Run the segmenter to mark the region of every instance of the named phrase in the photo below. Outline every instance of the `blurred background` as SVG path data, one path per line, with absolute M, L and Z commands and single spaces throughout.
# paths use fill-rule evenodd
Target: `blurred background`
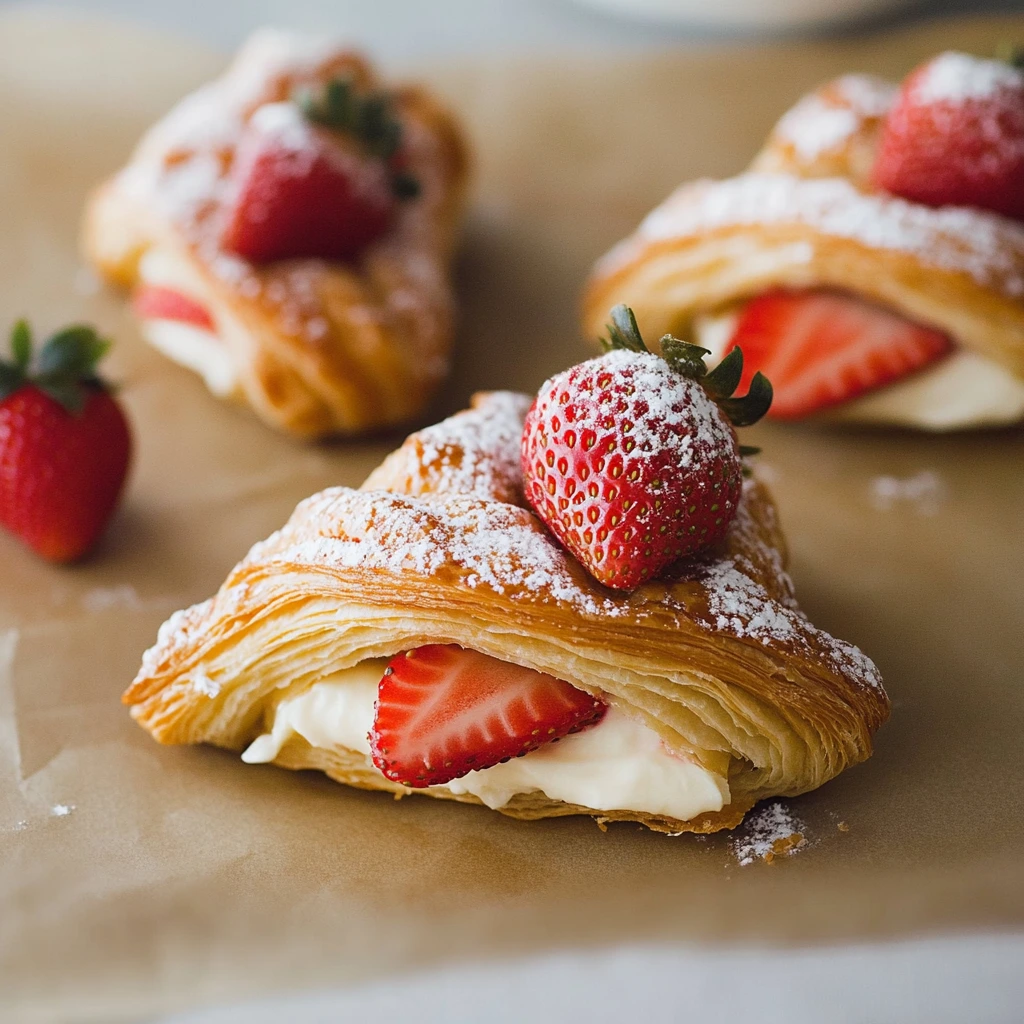
M 177 0 L 62 0 L 61 8 L 109 15 L 201 39 L 222 49 L 232 49 L 251 29 L 270 22 L 304 30 L 345 30 L 386 61 L 472 52 L 532 52 L 607 46 L 663 46 L 690 40 L 848 32 L 938 16 L 1024 11 L 1024 0 L 712 0 L 409 0 Z M 0 7 L 42 6 L 18 0 L 0 0 Z

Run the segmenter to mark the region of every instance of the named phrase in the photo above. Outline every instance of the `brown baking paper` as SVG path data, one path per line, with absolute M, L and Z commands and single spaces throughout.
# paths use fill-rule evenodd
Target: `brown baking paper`
M 11 15 L 0 19 L 0 322 L 25 314 L 47 330 L 72 319 L 94 320 L 118 339 L 109 363 L 134 423 L 138 453 L 128 496 L 97 556 L 73 569 L 44 566 L 9 537 L 0 537 L 0 1011 L 3 1021 L 112 1021 L 298 986 L 346 984 L 450 961 L 628 941 L 816 943 L 1024 925 L 1022 676 L 1024 437 L 1020 430 L 955 437 L 775 427 L 754 430 L 788 530 L 798 591 L 814 622 L 859 644 L 878 661 L 895 704 L 873 760 L 789 805 L 809 843 L 786 859 L 740 866 L 733 836 L 666 838 L 629 825 L 600 830 L 587 818 L 520 823 L 479 808 L 348 790 L 318 776 L 249 765 L 214 749 L 161 748 L 131 722 L 118 697 L 170 611 L 210 595 L 249 545 L 279 526 L 299 499 L 328 484 L 357 484 L 398 438 L 304 448 L 274 435 L 244 411 L 215 402 L 196 379 L 144 348 L 118 298 L 98 290 L 75 256 L 77 221 L 87 188 L 122 162 L 139 132 L 178 97 L 221 67 L 222 58 L 138 32 L 63 19 Z M 495 61 L 425 73 L 464 114 L 478 149 L 478 191 L 459 273 L 464 317 L 456 373 L 434 411 L 453 411 L 476 387 L 536 388 L 545 376 L 588 354 L 577 334 L 577 293 L 590 262 L 683 178 L 737 172 L 752 155 L 777 115 L 816 81 L 853 68 L 896 75 L 947 45 L 989 53 L 998 40 L 1024 37 L 1024 21 L 944 23 L 851 41 L 518 63 Z

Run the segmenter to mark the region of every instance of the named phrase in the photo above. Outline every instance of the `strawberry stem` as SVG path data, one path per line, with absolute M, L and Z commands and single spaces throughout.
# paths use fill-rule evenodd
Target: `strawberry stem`
M 368 153 L 388 163 L 392 162 L 401 148 L 403 132 L 402 122 L 396 114 L 392 94 L 382 91 L 359 92 L 353 80 L 348 77 L 339 77 L 328 82 L 319 92 L 307 89 L 297 94 L 294 99 L 308 120 L 332 131 L 346 134 L 357 140 Z M 418 181 L 406 172 L 393 169 L 391 190 L 398 199 L 414 199 L 420 192 Z
M 31 328 L 26 320 L 19 320 L 12 328 L 10 339 L 12 362 L 0 361 L 0 401 L 27 385 L 35 385 L 73 414 L 79 413 L 84 406 L 90 390 L 105 387 L 97 374 L 96 366 L 109 347 L 109 341 L 100 337 L 93 327 L 86 325 L 74 325 L 55 333 L 46 341 L 32 366 L 33 344 Z
M 660 340 L 661 356 L 675 372 L 692 379 L 699 380 L 711 399 L 717 403 L 733 425 L 739 427 L 752 425 L 762 418 L 770 407 L 773 397 L 772 385 L 762 373 L 756 372 L 746 396 L 733 397 L 743 374 L 743 354 L 738 346 L 731 350 L 711 372 L 707 370 L 704 358 L 710 350 L 666 334 Z M 599 340 L 606 351 L 621 349 L 644 353 L 649 352 L 641 334 L 633 311 L 626 305 L 618 304 L 610 311 L 610 321 L 607 325 L 608 338 Z

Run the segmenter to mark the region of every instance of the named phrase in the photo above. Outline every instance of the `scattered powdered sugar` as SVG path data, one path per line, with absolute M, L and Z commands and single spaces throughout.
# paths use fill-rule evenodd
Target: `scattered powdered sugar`
M 933 516 L 937 514 L 947 494 L 946 486 L 940 476 L 932 470 L 923 470 L 905 478 L 886 475 L 875 477 L 870 483 L 870 499 L 873 506 L 880 511 L 890 511 L 900 505 L 907 505 L 920 515 Z
M 625 603 L 598 596 L 581 579 L 582 569 L 574 576 L 569 558 L 530 511 L 508 503 L 451 496 L 406 496 L 377 491 L 359 492 L 333 487 L 300 503 L 288 526 L 253 548 L 246 560 L 252 562 L 273 561 L 411 573 L 422 576 L 457 575 L 468 588 L 482 587 L 514 599 L 535 599 L 541 593 L 552 601 L 573 604 L 580 612 L 613 616 L 625 613 Z M 317 523 L 317 532 L 310 537 L 309 522 Z
M 777 131 L 780 137 L 791 143 L 799 155 L 807 159 L 814 159 L 822 153 L 837 148 L 856 132 L 861 123 L 855 112 L 845 107 L 838 107 L 828 103 L 819 96 L 811 96 L 789 111 L 778 124 Z
M 875 77 L 864 75 L 847 75 L 801 100 L 781 118 L 775 130 L 778 137 L 791 144 L 799 155 L 806 160 L 813 160 L 825 152 L 839 148 L 864 127 L 865 123 L 884 116 L 891 105 L 897 89 L 891 84 Z
M 775 858 L 791 855 L 808 844 L 806 825 L 790 813 L 782 802 L 776 801 L 758 807 L 745 818 L 737 836 L 732 841 L 732 849 L 737 862 L 742 866 L 748 866 L 760 859 L 770 864 Z
M 137 608 L 141 606 L 141 600 L 135 588 L 126 584 L 112 587 L 100 588 L 94 588 L 86 592 L 81 599 L 83 607 L 88 611 L 95 613 L 119 607 L 128 608 Z
M 221 684 L 213 680 L 201 669 L 198 669 L 191 674 L 191 687 L 197 693 L 212 698 L 217 697 L 221 690 Z
M 50 812 L 51 816 L 56 817 L 65 817 L 71 814 L 75 809 L 75 805 L 58 803 L 52 806 Z
M 519 504 L 521 491 L 520 450 L 523 421 L 531 401 L 528 396 L 507 391 L 482 394 L 475 398 L 473 407 L 412 435 L 365 484 L 364 488 L 383 487 L 412 494 L 427 493 L 461 494 L 467 497 L 490 498 Z
M 639 238 L 646 241 L 678 237 L 734 226 L 780 223 L 802 224 L 813 230 L 848 239 L 870 247 L 906 252 L 937 268 L 968 274 L 981 284 L 1017 296 L 1024 294 L 1024 227 L 998 215 L 979 210 L 956 207 L 932 208 L 885 195 L 861 193 L 851 182 L 838 178 L 805 179 L 783 174 L 748 173 L 721 182 L 703 181 L 683 186 L 646 217 L 639 230 Z M 612 250 L 600 265 L 604 271 L 634 255 L 634 242 L 626 242 Z
M 886 80 L 872 75 L 860 74 L 848 74 L 840 77 L 831 84 L 831 89 L 840 100 L 852 108 L 863 118 L 880 118 L 885 116 L 891 108 L 898 93 L 898 87 Z
M 915 81 L 913 96 L 916 101 L 923 103 L 942 101 L 956 103 L 971 99 L 984 99 L 1004 88 L 1019 89 L 1024 85 L 1024 74 L 1005 61 L 983 59 L 963 53 L 950 51 L 942 54 L 933 60 Z

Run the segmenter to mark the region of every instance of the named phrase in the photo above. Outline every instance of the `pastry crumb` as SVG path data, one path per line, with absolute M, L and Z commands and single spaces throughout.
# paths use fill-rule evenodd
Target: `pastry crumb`
M 838 831 L 846 833 L 850 831 L 849 826 L 845 821 L 840 821 L 837 825 Z
M 747 866 L 761 860 L 768 864 L 780 858 L 789 856 L 808 845 L 806 825 L 791 814 L 781 802 L 774 802 L 762 806 L 746 818 L 740 829 L 740 834 L 732 842 L 734 856 L 741 866 Z
M 50 813 L 52 817 L 65 817 L 71 814 L 72 811 L 75 810 L 75 805 L 58 803 L 52 806 Z

